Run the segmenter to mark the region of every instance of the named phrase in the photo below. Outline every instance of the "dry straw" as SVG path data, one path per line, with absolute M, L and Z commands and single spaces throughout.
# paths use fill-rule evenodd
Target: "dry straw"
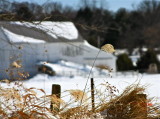
M 132 85 L 128 87 L 124 90 L 122 94 L 116 96 L 116 95 L 109 100 L 108 101 L 106 96 L 106 92 L 102 93 L 103 92 L 97 92 L 95 93 L 95 97 L 99 97 L 102 101 L 103 99 L 105 101 L 103 102 L 96 103 L 95 112 L 92 112 L 91 106 L 90 102 L 86 105 L 81 105 L 77 104 L 74 108 L 70 106 L 76 102 L 69 103 L 59 98 L 55 95 L 49 95 L 47 96 L 44 91 L 45 90 L 33 88 L 25 88 L 22 83 L 18 82 L 14 82 L 14 87 L 10 88 L 6 88 L 0 87 L 0 114 L 2 118 L 7 119 L 23 119 L 27 118 L 32 119 L 83 119 L 151 119 L 152 117 L 157 118 L 159 118 L 160 114 L 159 115 L 160 106 L 159 104 L 148 106 L 147 107 L 147 117 L 144 112 L 145 108 L 144 104 L 151 104 L 151 99 L 147 100 L 140 99 L 138 102 L 132 99 L 138 99 L 138 95 L 140 94 L 144 94 L 145 89 L 146 88 L 138 85 Z M 86 95 L 87 94 L 80 90 L 68 90 L 72 98 L 75 101 L 80 103 L 81 99 L 83 98 L 89 102 L 89 101 L 91 98 Z M 104 91 L 109 91 L 108 96 L 113 94 L 114 93 L 116 88 L 106 83 L 101 84 L 107 89 Z M 52 103 L 50 102 L 54 102 L 54 109 L 56 109 L 59 105 L 59 104 L 64 107 L 65 107 L 65 109 L 61 109 L 58 111 L 54 110 L 51 112 L 49 105 Z M 43 97 L 38 97 L 37 95 L 37 91 L 40 91 L 45 94 L 46 98 L 45 97 L 45 101 Z
M 68 90 L 70 94 L 75 100 L 76 101 L 86 100 L 87 98 L 87 97 L 86 93 L 80 90 Z M 83 98 L 83 99 L 82 100 L 82 98 Z
M 15 61 L 10 65 L 14 68 L 21 68 L 22 66 L 19 61 Z
M 102 49 L 100 50 L 110 53 L 114 53 L 115 51 L 114 47 L 112 47 L 114 46 L 110 44 L 106 44 L 100 48 Z

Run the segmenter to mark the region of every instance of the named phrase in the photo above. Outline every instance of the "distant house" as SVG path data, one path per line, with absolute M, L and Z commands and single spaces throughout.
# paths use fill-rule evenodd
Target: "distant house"
M 13 62 L 17 61 L 21 62 L 22 66 L 21 72 L 23 70 L 29 73 L 31 77 L 37 73 L 37 69 L 36 64 L 41 61 L 47 61 L 53 63 L 59 60 L 65 60 L 83 64 L 87 64 L 92 65 L 97 54 L 99 50 L 95 47 L 91 45 L 81 37 L 76 28 L 72 22 L 52 22 L 48 21 L 44 22 L 40 22 L 42 23 L 35 22 L 34 24 L 25 22 L 0 22 L 0 79 L 7 78 L 9 73 L 8 74 L 8 69 Z M 116 58 L 114 55 L 101 51 L 95 63 L 95 67 L 97 65 L 106 65 L 115 70 L 116 70 Z

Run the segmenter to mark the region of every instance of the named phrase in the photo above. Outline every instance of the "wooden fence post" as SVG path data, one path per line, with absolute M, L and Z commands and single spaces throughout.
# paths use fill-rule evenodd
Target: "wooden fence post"
M 58 99 L 59 98 L 61 97 L 61 86 L 57 84 L 53 84 L 52 87 L 52 95 L 56 95 Z M 57 107 L 58 108 L 54 108 L 53 106 L 54 102 L 51 101 L 51 103 L 50 107 L 51 111 L 56 110 L 54 111 L 59 111 L 60 107 L 60 104 L 57 105 Z M 55 103 L 57 104 L 57 102 Z
M 91 93 L 92 105 L 92 110 L 94 113 L 95 107 L 94 94 L 94 80 L 95 79 L 91 78 Z

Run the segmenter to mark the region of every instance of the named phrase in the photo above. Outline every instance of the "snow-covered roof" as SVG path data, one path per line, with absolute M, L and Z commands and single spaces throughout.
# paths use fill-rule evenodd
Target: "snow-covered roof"
M 1 27 L 3 27 L 8 30 L 15 34 L 16 34 L 32 38 L 37 39 L 44 40 L 48 42 L 78 42 L 76 41 L 81 42 L 83 41 L 83 38 L 79 35 L 78 31 L 75 26 L 72 22 L 53 22 L 49 21 L 37 22 L 31 22 L 33 23 L 27 22 L 21 22 L 17 21 L 13 22 L 7 22 L 1 21 L 0 24 Z
M 2 30 L 3 30 L 5 35 L 6 35 L 8 39 L 6 40 L 9 40 L 10 43 L 45 43 L 45 41 L 41 40 L 28 37 L 22 36 L 23 35 L 18 35 L 7 30 L 8 29 L 2 28 Z
M 15 24 L 24 26 L 32 28 L 34 28 L 32 27 L 40 29 L 44 31 L 48 34 L 57 39 L 58 37 L 62 37 L 67 39 L 69 40 L 73 40 L 78 38 L 78 32 L 76 28 L 72 22 L 53 22 L 49 21 L 39 22 L 32 22 L 34 23 L 26 22 L 21 22 L 17 21 L 19 22 L 11 22 L 11 24 Z

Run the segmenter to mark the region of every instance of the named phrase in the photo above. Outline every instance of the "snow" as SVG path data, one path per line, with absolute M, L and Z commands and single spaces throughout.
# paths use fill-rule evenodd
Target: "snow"
M 115 55 L 117 56 L 125 53 L 126 54 L 128 54 L 128 50 L 126 49 L 116 49 Z
M 157 57 L 160 62 L 160 54 L 158 54 Z
M 55 63 L 44 62 L 40 62 L 36 65 L 41 65 L 45 66 L 44 65 L 51 68 L 52 70 L 56 72 L 56 75 L 63 76 L 61 75 L 65 76 L 64 75 L 70 76 L 77 75 L 75 76 L 79 75 L 83 76 L 85 75 L 86 77 L 87 73 L 89 73 L 92 67 L 93 66 L 79 64 L 67 61 L 61 60 Z M 101 70 L 97 68 L 93 68 L 92 71 L 94 71 L 94 74 L 98 75 L 98 74 L 102 73 L 101 74 L 105 75 L 109 72 L 107 71 Z
M 85 49 L 87 45 L 87 49 L 90 48 L 90 49 L 94 49 L 95 51 L 99 51 L 99 49 L 90 44 L 86 41 L 84 41 L 85 48 L 84 46 Z
M 75 26 L 72 22 L 54 22 L 48 21 L 45 21 L 41 22 L 35 22 L 31 23 L 25 22 L 11 22 L 11 24 L 14 24 L 26 26 L 31 28 L 34 27 L 40 29 L 44 31 L 50 35 L 54 38 L 58 39 L 58 37 L 62 37 L 67 39 L 69 40 L 73 40 L 78 38 L 78 32 Z
M 130 56 L 129 56 L 132 61 L 133 65 L 136 66 L 137 66 L 137 62 L 140 57 L 139 55 L 132 55 Z
M 107 76 L 103 78 L 94 78 L 94 80 L 96 88 L 97 89 L 101 90 L 102 88 L 101 84 L 107 82 L 113 86 L 115 86 L 119 91 L 120 92 L 115 94 L 121 94 L 126 87 L 132 84 L 136 84 L 138 83 L 143 86 L 146 86 L 147 88 L 145 93 L 148 95 L 148 98 L 155 97 L 159 100 L 160 98 L 160 92 L 159 88 L 160 84 L 160 74 L 154 75 L 148 75 L 146 74 L 142 75 L 140 74 L 136 76 L 129 75 L 125 76 L 121 75 L 122 76 L 116 76 L 112 77 L 112 78 Z M 66 102 L 70 99 L 67 97 L 65 97 L 66 93 L 64 93 L 64 91 L 73 89 L 77 89 L 84 90 L 88 77 L 86 78 L 78 76 L 72 77 L 54 76 L 52 77 L 45 74 L 37 74 L 36 76 L 29 80 L 24 82 L 24 85 L 29 88 L 31 87 L 35 87 L 39 89 L 41 88 L 45 90 L 46 92 L 46 94 L 50 95 L 51 94 L 51 90 L 52 84 L 57 84 L 61 85 L 62 91 L 62 99 L 66 101 Z M 87 86 L 87 91 L 90 90 L 90 78 L 89 78 Z M 90 94 L 87 95 L 90 96 Z M 158 101 L 156 102 L 160 102 L 160 101 Z
M 9 41 L 9 42 L 14 43 L 45 43 L 45 41 L 32 38 L 20 35 L 16 34 L 15 34 L 4 28 L 2 28 L 6 36 L 8 37 Z
M 120 92 L 116 94 L 121 94 L 126 87 L 132 84 L 138 84 L 141 86 L 146 86 L 146 93 L 150 99 L 150 97 L 157 97 L 157 99 L 160 99 L 160 89 L 159 91 L 160 83 L 160 74 L 143 74 L 132 72 L 125 75 L 122 73 L 117 73 L 111 76 L 107 75 L 109 74 L 107 72 L 106 75 L 102 77 L 100 73 L 98 77 L 98 73 L 97 74 L 97 76 L 89 76 L 89 72 L 86 72 L 87 76 L 88 77 L 79 76 L 75 75 L 71 77 L 69 76 L 64 76 L 58 75 L 60 76 L 49 76 L 46 74 L 38 74 L 30 79 L 26 81 L 24 81 L 24 85 L 29 88 L 31 87 L 35 87 L 39 89 L 44 89 L 46 93 L 46 94 L 50 95 L 51 94 L 51 90 L 52 84 L 57 84 L 61 85 L 62 91 L 63 92 L 67 90 L 76 89 L 84 90 L 86 83 L 87 81 L 87 90 L 90 89 L 90 78 L 93 77 L 95 83 L 96 89 L 102 89 L 100 85 L 103 83 L 107 82 L 113 86 L 115 86 L 119 91 Z M 54 64 L 50 63 L 47 63 L 48 66 L 55 68 L 55 70 L 59 71 L 63 69 L 65 71 L 66 71 L 70 70 L 75 71 L 79 68 L 84 70 L 85 69 L 82 65 L 70 62 L 62 61 L 60 61 Z M 62 93 L 62 96 L 65 101 L 69 98 L 65 98 L 66 93 Z M 93 72 L 93 73 L 99 72 L 98 71 L 98 69 L 94 69 Z M 1 84 L 4 86 L 6 86 L 6 84 Z M 88 66 L 87 69 L 88 71 Z

